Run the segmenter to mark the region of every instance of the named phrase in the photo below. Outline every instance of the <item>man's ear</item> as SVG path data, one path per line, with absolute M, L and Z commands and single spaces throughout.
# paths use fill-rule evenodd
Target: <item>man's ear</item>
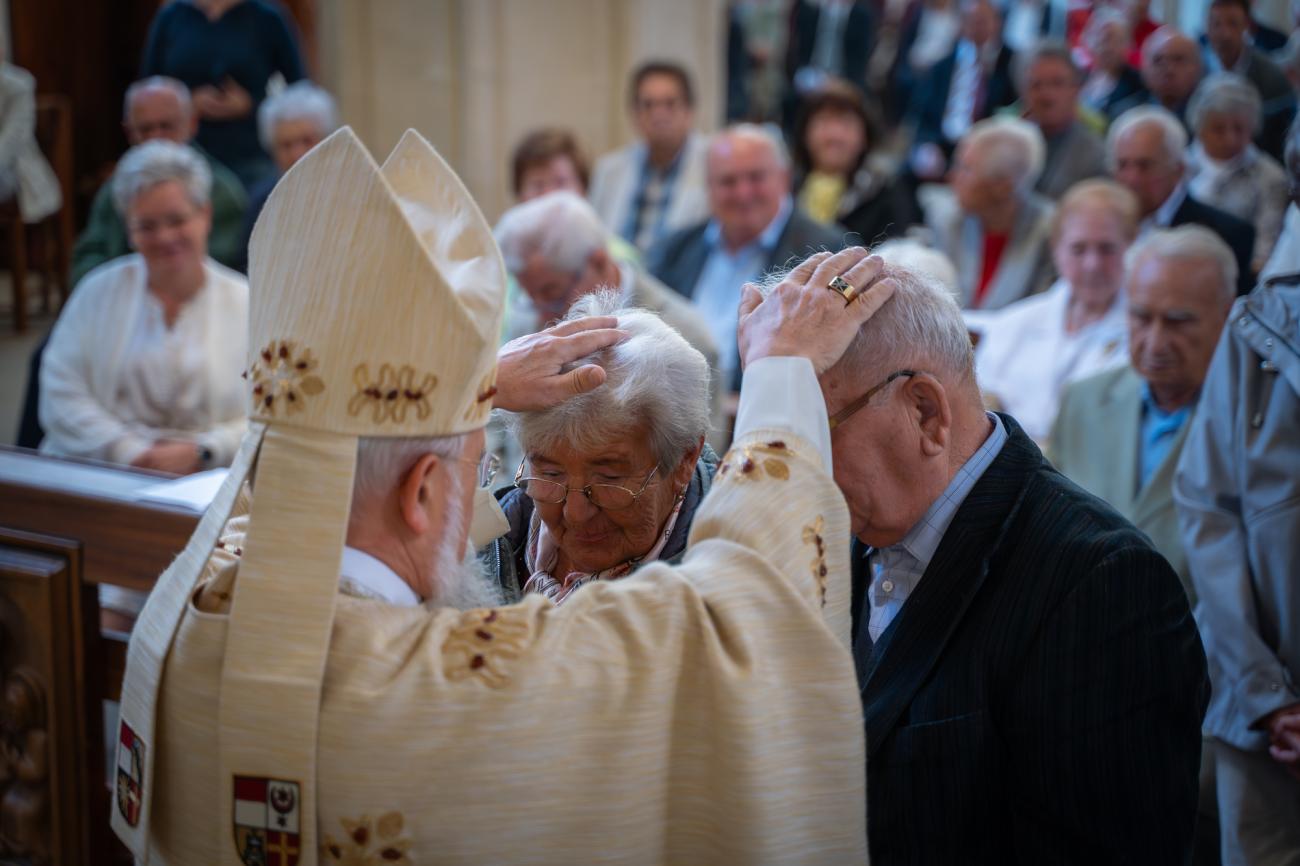
M 949 447 L 952 423 L 951 409 L 944 387 L 933 377 L 922 373 L 908 378 L 904 385 L 904 392 L 909 404 L 909 410 L 920 433 L 920 448 L 923 456 L 932 457 L 940 455 Z
M 430 527 L 428 504 L 436 494 L 436 471 L 440 461 L 437 455 L 431 453 L 421 456 L 403 477 L 398 491 L 399 509 L 403 522 L 412 533 L 419 535 L 426 533 Z

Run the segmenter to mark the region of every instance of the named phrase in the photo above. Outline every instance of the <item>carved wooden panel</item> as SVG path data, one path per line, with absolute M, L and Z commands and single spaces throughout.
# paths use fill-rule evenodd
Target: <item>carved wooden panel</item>
M 80 585 L 80 545 L 53 537 L 0 528 L 0 860 L 19 859 L 36 864 L 67 864 L 87 862 L 93 830 L 91 812 L 104 803 L 93 782 L 103 775 L 91 772 L 91 760 L 102 762 L 100 708 L 85 708 L 85 672 L 81 661 L 87 625 L 83 618 L 83 599 L 93 588 Z

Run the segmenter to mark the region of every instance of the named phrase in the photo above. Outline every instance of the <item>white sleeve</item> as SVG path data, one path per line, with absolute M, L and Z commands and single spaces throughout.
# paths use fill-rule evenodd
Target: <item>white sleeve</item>
M 811 361 L 801 357 L 766 357 L 752 363 L 745 367 L 734 433 L 736 441 L 752 431 L 769 429 L 788 430 L 807 440 L 818 449 L 826 473 L 832 474 L 831 446 L 826 406 Z

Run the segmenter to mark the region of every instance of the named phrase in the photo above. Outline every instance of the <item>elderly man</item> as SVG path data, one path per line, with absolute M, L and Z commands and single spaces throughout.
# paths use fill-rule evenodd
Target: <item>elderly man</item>
M 694 91 L 688 71 L 677 63 L 653 60 L 640 66 L 632 75 L 628 102 L 633 124 L 642 140 L 598 159 L 592 175 L 589 198 L 602 219 L 611 230 L 643 251 L 664 237 L 705 217 L 709 211 L 705 190 L 705 139 L 694 131 Z
M 123 128 L 131 146 L 155 139 L 163 139 L 191 146 L 207 161 L 212 173 L 212 225 L 208 243 L 209 255 L 220 263 L 239 270 L 244 258 L 243 220 L 248 201 L 244 188 L 236 176 L 202 149 L 193 139 L 198 127 L 198 116 L 193 110 L 188 89 L 176 79 L 156 76 L 135 82 L 127 90 L 124 100 Z M 96 193 L 85 227 L 73 247 L 71 283 L 74 287 L 90 270 L 107 261 L 131 252 L 126 228 L 112 201 L 110 179 Z
M 1045 41 L 1016 57 L 1017 77 L 1024 117 L 1039 128 L 1047 148 L 1043 169 L 1034 187 L 1035 191 L 1055 202 L 1076 182 L 1106 174 L 1104 145 L 1100 137 L 1081 116 L 1080 92 L 1084 75 L 1074 61 L 1069 48 L 1064 43 Z M 1093 124 L 1105 123 L 1094 115 Z
M 994 310 L 1046 288 L 1052 277 L 1049 239 L 1053 209 L 1051 203 L 1032 190 L 1043 167 L 1044 144 L 1038 128 L 1023 120 L 998 116 L 977 123 L 958 146 L 951 174 L 951 190 L 930 188 L 923 191 L 922 200 L 926 224 L 934 234 L 935 245 L 957 265 L 962 306 L 977 310 Z
M 720 132 L 709 143 L 707 169 L 710 219 L 684 229 L 660 242 L 647 254 L 647 269 L 665 284 L 688 298 L 709 326 L 718 351 L 720 379 L 729 391 L 739 391 L 740 367 L 736 338 L 737 312 L 741 285 L 794 258 L 822 248 L 840 249 L 845 243 L 844 230 L 820 225 L 794 207 L 790 192 L 790 159 L 780 138 L 762 127 L 743 123 Z
M 1249 0 L 1211 0 L 1207 14 L 1206 34 L 1208 49 L 1205 53 L 1206 64 L 1210 72 L 1226 71 L 1235 73 L 1247 79 L 1259 93 L 1262 105 L 1262 122 L 1256 132 L 1255 141 L 1258 147 L 1278 160 L 1282 160 L 1287 128 L 1296 112 L 1296 96 L 1284 72 L 1249 40 L 1252 23 Z
M 948 167 L 948 161 L 958 143 L 975 122 L 988 117 L 995 111 L 1014 102 L 1017 96 L 1011 71 L 1013 51 L 1001 42 L 1002 19 L 1000 9 L 989 0 L 959 0 L 962 28 L 961 37 L 952 53 L 932 67 L 917 88 L 910 113 L 916 125 L 915 145 L 910 158 L 910 170 L 921 180 L 941 179 Z
M 860 331 L 843 356 L 819 380 L 830 419 L 835 478 L 848 503 L 854 546 L 855 651 L 865 712 L 871 861 L 875 866 L 906 864 L 1182 863 L 1189 848 L 1196 808 L 1201 719 L 1208 694 L 1204 657 L 1185 594 L 1173 570 L 1138 531 L 1104 503 L 1061 478 L 1010 416 L 985 412 L 961 309 L 935 280 L 894 269 L 895 295 Z M 760 296 L 748 289 L 741 316 Z
M 737 443 L 696 517 L 688 557 L 678 566 L 655 562 L 618 581 L 593 581 L 559 607 L 537 593 L 510 607 L 495 604 L 479 570 L 463 565 L 485 421 L 495 399 L 508 409 L 538 408 L 541 390 L 496 358 L 505 275 L 490 229 L 458 179 L 418 135 L 408 132 L 380 170 L 349 130 L 341 130 L 302 159 L 267 204 L 253 249 L 249 388 L 255 420 L 230 474 L 185 552 L 158 582 L 127 652 L 112 826 L 138 858 L 195 863 L 285 861 L 287 851 L 313 852 L 313 862 L 400 862 L 416 851 L 449 864 L 606 861 L 741 864 L 866 862 L 863 744 L 848 638 L 848 513 L 829 473 L 829 432 L 816 381 L 894 290 L 878 260 L 857 249 L 803 266 L 746 318 L 746 378 Z M 567 489 L 565 509 L 593 506 L 617 456 L 599 473 L 547 477 Z M 647 465 L 629 469 L 659 494 Z M 219 538 L 226 515 L 249 509 Z M 862 288 L 846 304 L 841 282 Z M 255 470 L 251 503 L 240 491 Z M 590 351 L 612 343 L 607 329 Z
M 590 205 L 573 192 L 552 192 L 508 210 L 494 230 L 508 270 L 524 291 L 508 310 L 506 329 L 509 340 L 537 332 L 565 314 L 576 301 L 602 287 L 617 288 L 625 306 L 651 310 L 704 356 L 713 372 L 711 417 L 715 431 L 721 433 L 721 405 L 722 383 L 718 372 L 718 349 L 710 328 L 689 302 L 637 266 L 614 258 L 610 253 L 609 234 Z
M 1193 583 L 1199 596 L 1198 619 L 1215 689 L 1205 725 L 1213 740 L 1223 864 L 1289 864 L 1300 862 L 1300 622 L 1300 582 L 1296 579 L 1300 550 L 1300 473 L 1296 473 L 1300 410 L 1300 355 L 1296 340 L 1296 323 L 1300 316 L 1300 273 L 1294 272 L 1271 278 L 1233 307 L 1211 365 L 1178 467 L 1174 493 Z
M 1156 228 L 1168 228 L 1190 223 L 1206 226 L 1220 236 L 1232 250 L 1238 265 L 1238 294 L 1245 294 L 1255 285 L 1250 265 L 1255 239 L 1254 226 L 1198 200 L 1188 192 L 1185 163 L 1187 135 L 1182 123 L 1170 112 L 1156 106 L 1138 106 L 1121 115 L 1111 127 L 1107 139 L 1107 158 L 1112 177 L 1134 191 L 1141 207 L 1143 232 Z
M 1051 438 L 1051 460 L 1060 471 L 1087 490 L 1104 499 L 1149 536 L 1181 578 L 1190 598 L 1195 601 L 1173 503 L 1174 473 L 1209 364 L 1236 291 L 1236 263 L 1231 251 L 1217 235 L 1202 226 L 1188 225 L 1149 233 L 1131 252 L 1126 285 L 1130 364 L 1076 383 L 1067 389 Z
M 328 92 L 307 80 L 299 80 L 265 101 L 258 107 L 258 132 L 262 147 L 272 158 L 277 172 L 253 185 L 249 194 L 249 205 L 244 219 L 241 270 L 246 269 L 247 248 L 256 220 L 280 177 L 308 151 L 338 127 L 338 116 L 335 101 Z
M 1149 92 L 1149 103 L 1161 106 L 1172 113 L 1185 124 L 1186 107 L 1203 74 L 1203 66 L 1200 53 L 1194 40 L 1172 26 L 1164 26 L 1155 31 L 1144 43 L 1141 50 L 1141 72 L 1143 82 Z

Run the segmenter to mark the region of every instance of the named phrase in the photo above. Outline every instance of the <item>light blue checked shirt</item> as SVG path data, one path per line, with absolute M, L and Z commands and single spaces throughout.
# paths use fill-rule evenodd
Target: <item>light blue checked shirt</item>
M 979 448 L 958 471 L 944 491 L 900 542 L 883 549 L 868 548 L 866 552 L 872 577 L 868 593 L 870 609 L 869 632 L 872 643 L 876 642 L 897 615 L 920 581 L 957 511 L 976 483 L 1000 452 L 1008 437 L 1005 427 L 995 414 L 987 413 L 995 428 Z

